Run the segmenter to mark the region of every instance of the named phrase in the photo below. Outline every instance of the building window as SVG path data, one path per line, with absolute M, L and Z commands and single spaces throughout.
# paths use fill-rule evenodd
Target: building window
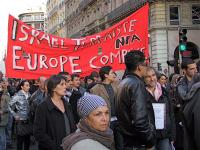
M 25 21 L 32 21 L 32 16 L 31 15 L 27 15 L 25 18 Z
M 195 24 L 200 24 L 200 5 L 193 5 L 192 8 L 192 23 Z
M 34 28 L 38 30 L 41 30 L 41 24 L 39 23 L 35 23 Z
M 42 20 L 41 15 L 39 14 L 37 15 L 35 15 L 35 20 Z
M 179 15 L 180 17 L 179 12 L 179 7 L 177 6 L 170 6 L 170 25 L 179 25 L 179 17 L 180 19 Z

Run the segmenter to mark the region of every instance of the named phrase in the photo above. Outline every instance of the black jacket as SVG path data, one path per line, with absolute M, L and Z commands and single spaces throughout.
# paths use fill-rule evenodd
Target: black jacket
M 39 150 L 62 150 L 62 147 L 60 146 L 62 142 L 62 139 L 67 136 L 66 134 L 64 116 L 62 112 L 54 105 L 49 96 L 47 99 L 40 104 L 38 105 L 35 118 L 34 125 L 34 136 L 39 143 Z M 70 128 L 71 133 L 75 131 L 76 129 L 70 104 L 64 100 L 63 101 L 65 109 L 65 112 L 68 118 L 70 127 L 71 129 Z
M 194 85 L 186 96 L 185 99 L 185 106 L 183 109 L 183 116 L 184 140 L 184 150 L 200 150 L 200 116 L 199 118 L 200 110 L 200 82 L 198 82 L 198 83 Z
M 149 98 L 150 96 L 151 103 L 160 103 L 165 104 L 166 108 L 165 124 L 165 128 L 160 130 L 156 130 L 156 138 L 159 139 L 168 138 L 172 141 L 175 141 L 176 131 L 175 123 L 175 119 L 174 115 L 173 108 L 171 101 L 171 100 L 168 95 L 167 91 L 162 87 L 162 94 L 158 101 L 156 101 L 154 97 L 149 93 Z
M 31 123 L 34 123 L 35 115 L 37 107 L 41 102 L 45 100 L 45 96 L 46 97 L 44 92 L 39 88 L 38 90 L 34 92 L 30 98 L 29 103 L 30 110 L 29 113 L 30 117 L 29 115 Z
M 137 75 L 131 74 L 132 75 L 128 75 L 120 82 L 116 97 L 116 107 L 117 117 L 120 123 L 121 128 L 124 140 L 124 145 L 128 147 L 131 146 L 139 146 L 144 145 L 147 147 L 151 147 L 154 145 L 155 141 L 155 131 L 153 109 L 150 101 L 148 98 L 148 94 L 143 81 Z
M 77 103 L 78 101 L 82 96 L 80 92 L 80 91 L 73 90 L 71 95 L 69 99 L 69 102 L 71 106 L 74 118 L 76 124 L 78 124 L 78 123 L 80 119 L 80 118 L 77 111 Z

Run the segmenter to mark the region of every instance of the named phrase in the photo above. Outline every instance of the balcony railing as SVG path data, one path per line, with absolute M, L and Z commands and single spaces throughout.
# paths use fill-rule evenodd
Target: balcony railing
M 61 1 L 59 4 L 59 9 L 64 6 L 65 2 L 66 1 Z
M 56 13 L 59 7 L 57 4 L 49 13 L 47 17 L 49 18 L 54 14 Z
M 96 20 L 91 23 L 87 25 L 87 29 L 88 27 L 89 29 L 95 27 L 97 25 L 97 21 Z
M 83 0 L 79 5 L 78 9 L 81 11 L 83 10 L 96 1 L 97 0 Z
M 75 11 L 73 11 L 69 16 L 68 15 L 66 19 L 69 20 L 72 18 L 76 18 L 79 14 L 80 16 L 80 12 L 84 10 L 90 5 L 96 1 L 98 0 L 84 0 L 82 1 L 81 2 L 78 7 L 77 7 Z
M 122 14 L 126 14 L 132 12 L 133 12 L 142 6 L 148 1 L 146 0 L 130 0 L 126 2 L 117 8 L 115 9 L 107 15 L 109 21 L 113 20 L 122 16 L 124 15 Z
M 21 19 L 23 22 L 27 22 L 40 21 L 44 21 L 44 17 L 38 17 L 32 16 L 30 17 L 24 17 Z
M 34 21 L 44 21 L 44 16 L 39 16 L 41 17 L 35 16 L 34 19 Z

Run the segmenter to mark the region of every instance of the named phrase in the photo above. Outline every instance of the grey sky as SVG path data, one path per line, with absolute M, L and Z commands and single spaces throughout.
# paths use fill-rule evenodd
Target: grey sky
M 35 9 L 43 6 L 44 7 L 46 3 L 46 0 L 5 0 L 0 6 L 0 10 L 1 18 L 0 16 L 1 21 L 0 26 L 0 59 L 1 61 L 3 57 L 6 49 L 7 47 L 7 30 L 8 18 L 9 14 L 10 14 L 16 18 L 18 18 L 18 16 L 20 13 L 24 13 L 29 12 L 31 8 Z

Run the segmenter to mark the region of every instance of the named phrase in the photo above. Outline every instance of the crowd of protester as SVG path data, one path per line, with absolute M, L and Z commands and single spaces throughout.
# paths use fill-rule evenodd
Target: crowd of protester
M 61 72 L 48 78 L 41 76 L 36 80 L 14 79 L 5 79 L 0 71 L 0 150 L 5 150 L 13 147 L 14 141 L 16 140 L 17 150 L 28 150 L 31 144 L 36 144 L 39 150 L 131 150 L 200 150 L 200 120 L 198 116 L 200 112 L 200 102 L 198 101 L 200 93 L 200 75 L 198 72 L 196 63 L 190 59 L 184 59 L 181 64 L 182 74 L 172 74 L 168 77 L 167 75 L 160 73 L 146 63 L 144 54 L 139 51 L 131 51 L 126 54 L 124 59 L 126 68 L 122 79 L 117 79 L 117 75 L 111 66 L 102 66 L 98 71 L 93 71 L 90 75 L 83 78 L 80 74 L 70 74 L 67 72 Z

